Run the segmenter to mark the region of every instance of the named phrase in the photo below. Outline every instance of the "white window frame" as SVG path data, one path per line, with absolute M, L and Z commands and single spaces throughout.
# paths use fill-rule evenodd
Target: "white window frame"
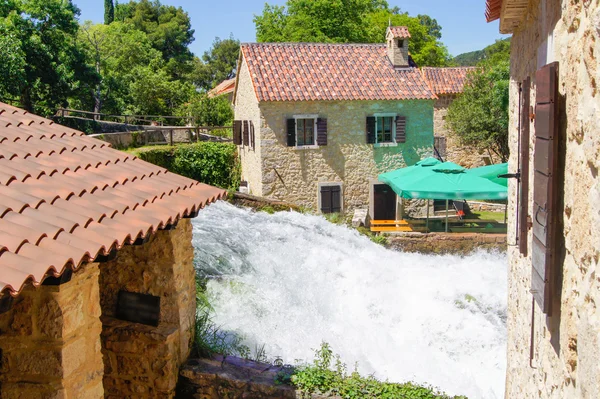
M 320 147 L 317 144 L 317 120 L 320 116 L 317 114 L 299 114 L 297 115 L 293 115 L 295 122 L 295 142 L 296 144 L 294 148 L 297 149 L 315 149 Z M 298 119 L 314 119 L 313 136 L 313 143 L 309 145 L 303 145 L 299 146 L 298 144 L 298 131 L 297 133 L 298 125 Z
M 375 130 L 374 134 L 375 136 L 375 140 L 374 147 L 378 148 L 379 147 L 395 147 L 398 145 L 396 141 L 396 117 L 399 115 L 396 113 L 376 113 L 372 115 L 375 119 Z M 377 128 L 378 118 L 381 117 L 392 117 L 392 142 L 385 142 L 379 143 L 378 141 Z

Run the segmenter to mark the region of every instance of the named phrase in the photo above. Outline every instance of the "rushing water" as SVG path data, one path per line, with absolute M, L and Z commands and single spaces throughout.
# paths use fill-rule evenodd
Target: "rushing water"
M 216 313 L 216 322 L 224 329 L 242 334 L 250 348 L 264 344 L 267 354 L 292 364 L 299 359 L 310 361 L 321 342 L 326 341 L 351 369 L 357 361 L 360 372 L 396 382 L 413 381 L 436 386 L 450 394 L 463 394 L 471 398 L 502 398 L 506 363 L 506 289 L 507 261 L 504 254 L 481 252 L 467 257 L 412 254 L 387 250 L 350 229 L 332 224 L 320 217 L 288 212 L 274 214 L 256 213 L 220 202 L 204 209 L 194 221 L 194 244 L 196 248 L 196 264 L 202 274 L 216 277 L 208 283 L 208 293 Z

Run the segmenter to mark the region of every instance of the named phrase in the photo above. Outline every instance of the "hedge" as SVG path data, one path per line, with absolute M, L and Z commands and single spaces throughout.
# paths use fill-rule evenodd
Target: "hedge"
M 205 142 L 168 146 L 142 147 L 131 152 L 141 159 L 167 169 L 171 171 L 207 184 L 227 189 L 238 190 L 240 180 L 241 170 L 237 154 L 237 147 L 231 143 Z

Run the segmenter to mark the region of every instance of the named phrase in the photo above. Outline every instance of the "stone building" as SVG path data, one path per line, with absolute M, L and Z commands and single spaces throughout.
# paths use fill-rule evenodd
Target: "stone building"
M 509 246 L 508 355 L 506 398 L 600 398 L 600 390 L 600 237 L 600 125 L 598 121 L 600 98 L 597 86 L 600 79 L 600 2 L 594 1 L 545 0 L 487 0 L 487 21 L 500 19 L 500 32 L 512 33 L 509 137 L 510 153 L 509 170 L 520 173 L 520 180 L 513 179 L 509 187 L 509 241 L 517 246 Z
M 435 155 L 445 161 L 453 162 L 465 167 L 470 168 L 482 166 L 493 163 L 498 160 L 491 160 L 489 154 L 484 153 L 472 147 L 462 145 L 454 133 L 450 131 L 446 123 L 446 117 L 450 106 L 455 99 L 464 91 L 464 87 L 468 74 L 476 69 L 476 67 L 424 67 L 420 69 L 424 78 L 431 88 L 437 98 L 434 104 L 434 146 L 437 151 Z
M 109 148 L 109 144 L 0 102 L 0 398 L 74 398 L 173 397 L 179 368 L 190 352 L 194 326 L 196 293 L 190 218 L 201 208 L 225 195 L 224 191 L 174 174 L 122 152 Z
M 403 27 L 390 27 L 387 31 L 387 44 L 254 43 L 241 45 L 234 103 L 235 112 L 234 141 L 240 145 L 242 176 L 252 194 L 284 200 L 324 212 L 346 211 L 376 203 L 375 217 L 394 218 L 396 210 L 395 193 L 388 187 L 377 182 L 377 174 L 412 164 L 433 153 L 433 105 L 436 98 L 408 56 L 409 31 Z

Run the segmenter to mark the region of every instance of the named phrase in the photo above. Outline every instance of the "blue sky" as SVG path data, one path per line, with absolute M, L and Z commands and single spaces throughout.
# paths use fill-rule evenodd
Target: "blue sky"
M 436 19 L 442 27 L 442 40 L 452 55 L 480 49 L 505 36 L 498 33 L 498 21 L 487 24 L 484 17 L 485 0 L 388 0 L 390 6 L 396 6 L 414 16 L 418 14 L 427 14 Z M 210 48 L 215 37 L 226 38 L 231 35 L 243 42 L 255 42 L 255 33 L 253 19 L 254 15 L 261 14 L 266 0 L 161 0 L 162 3 L 182 7 L 190 15 L 196 39 L 189 48 L 198 56 Z M 72 0 L 81 10 L 80 21 L 91 20 L 98 23 L 103 21 L 103 0 Z M 286 0 L 268 0 L 269 4 L 284 5 Z

